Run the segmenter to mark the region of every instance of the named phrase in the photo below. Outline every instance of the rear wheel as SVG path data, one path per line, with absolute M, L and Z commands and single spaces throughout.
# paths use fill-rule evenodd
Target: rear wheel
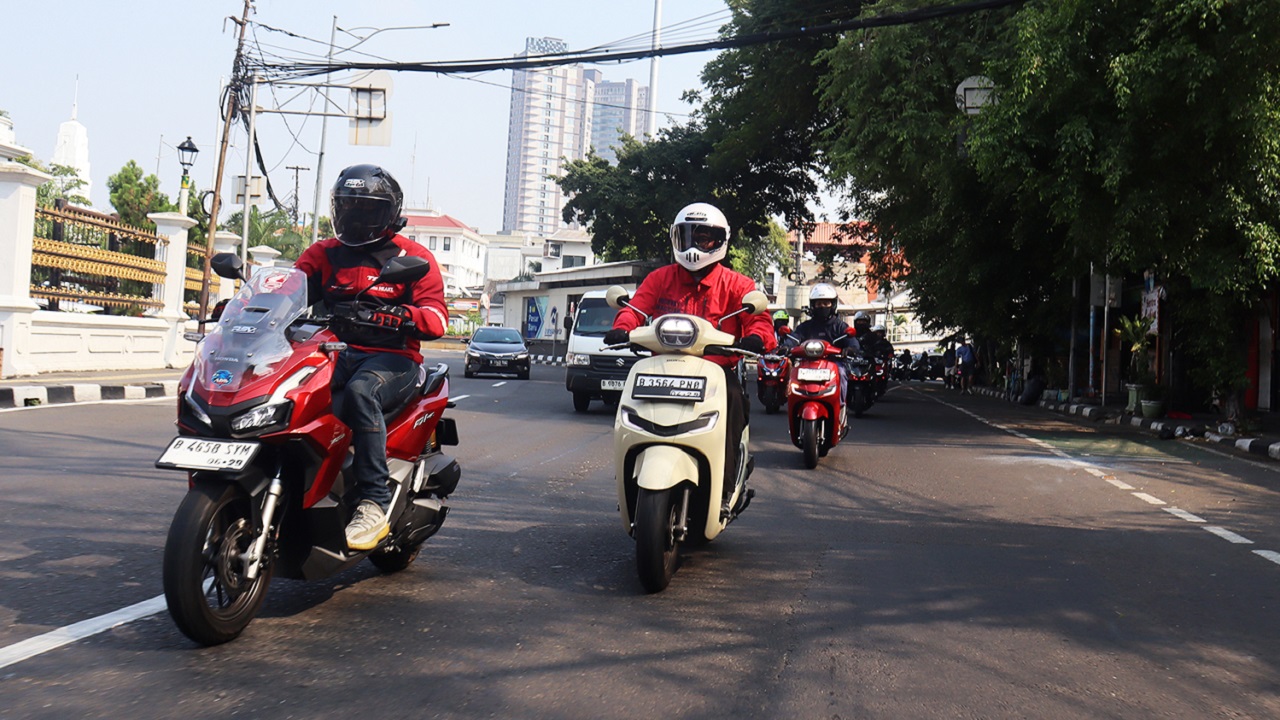
M 189 638 L 204 645 L 215 645 L 229 641 L 238 636 L 255 616 L 265 597 L 271 574 L 271 564 L 266 562 L 254 580 L 245 577 L 246 565 L 242 558 L 256 538 L 252 522 L 251 500 L 236 486 L 217 487 L 201 485 L 190 491 L 177 510 L 166 541 L 163 563 L 163 586 L 168 609 L 179 629 Z
M 589 407 L 591 398 L 587 393 L 578 391 L 572 392 L 574 410 L 577 412 L 586 412 Z
M 675 572 L 678 561 L 678 543 L 675 539 L 675 526 L 677 509 L 674 502 L 675 494 L 671 489 L 656 491 L 639 489 L 636 504 L 634 531 L 638 576 L 646 592 L 655 593 L 666 588 Z
M 801 445 L 805 467 L 811 469 L 817 467 L 819 455 L 819 437 L 818 426 L 819 420 L 802 420 L 800 429 Z

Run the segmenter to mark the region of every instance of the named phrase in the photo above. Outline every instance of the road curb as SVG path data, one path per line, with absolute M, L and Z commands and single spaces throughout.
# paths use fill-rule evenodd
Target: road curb
M 1042 400 L 1037 403 L 1040 407 L 1063 414 L 1072 415 L 1095 421 L 1111 422 L 1149 431 L 1164 438 L 1198 438 L 1218 445 L 1227 446 L 1244 453 L 1274 460 L 1280 460 L 1280 439 L 1253 437 L 1244 438 L 1219 434 L 1200 424 L 1153 419 L 1125 412 L 1114 413 L 1093 405 Z M 1004 399 L 1004 393 L 990 388 L 974 388 L 977 394 Z
M 121 385 L 110 385 L 87 383 L 41 386 L 15 386 L 0 388 L 0 409 L 106 400 L 137 399 L 177 396 L 178 380 L 148 383 Z

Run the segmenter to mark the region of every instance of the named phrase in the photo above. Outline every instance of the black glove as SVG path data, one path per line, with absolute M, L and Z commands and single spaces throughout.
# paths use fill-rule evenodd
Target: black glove
M 408 309 L 400 305 L 383 305 L 370 309 L 361 309 L 358 314 L 358 319 L 364 322 L 373 324 L 390 331 L 400 331 L 410 320 L 411 316 Z
M 605 333 L 603 340 L 606 345 L 618 345 L 627 343 L 629 340 L 629 331 L 617 328 L 613 328 Z
M 737 348 L 756 354 L 760 354 L 764 352 L 765 345 L 762 337 L 753 334 L 745 336 L 736 343 Z

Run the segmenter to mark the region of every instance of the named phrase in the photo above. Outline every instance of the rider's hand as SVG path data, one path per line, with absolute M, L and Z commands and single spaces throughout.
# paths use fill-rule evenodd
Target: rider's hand
M 765 346 L 763 338 L 753 334 L 744 337 L 735 344 L 737 348 L 756 354 L 763 354 Z
M 362 321 L 371 323 L 392 331 L 399 331 L 411 318 L 408 309 L 400 305 L 382 305 L 367 311 L 367 317 L 360 317 Z M 362 316 L 366 314 L 362 312 Z
M 613 328 L 606 332 L 603 338 L 604 345 L 619 345 L 629 342 L 629 331 L 617 328 Z

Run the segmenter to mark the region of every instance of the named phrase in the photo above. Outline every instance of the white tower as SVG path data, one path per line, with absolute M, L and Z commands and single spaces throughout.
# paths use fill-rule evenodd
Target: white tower
M 78 104 L 78 80 L 77 78 L 76 94 L 73 100 L 71 118 L 60 125 L 52 160 L 53 164 L 75 168 L 79 179 L 85 183 L 77 193 L 91 200 L 92 182 L 90 175 L 89 148 L 86 128 L 77 120 Z

